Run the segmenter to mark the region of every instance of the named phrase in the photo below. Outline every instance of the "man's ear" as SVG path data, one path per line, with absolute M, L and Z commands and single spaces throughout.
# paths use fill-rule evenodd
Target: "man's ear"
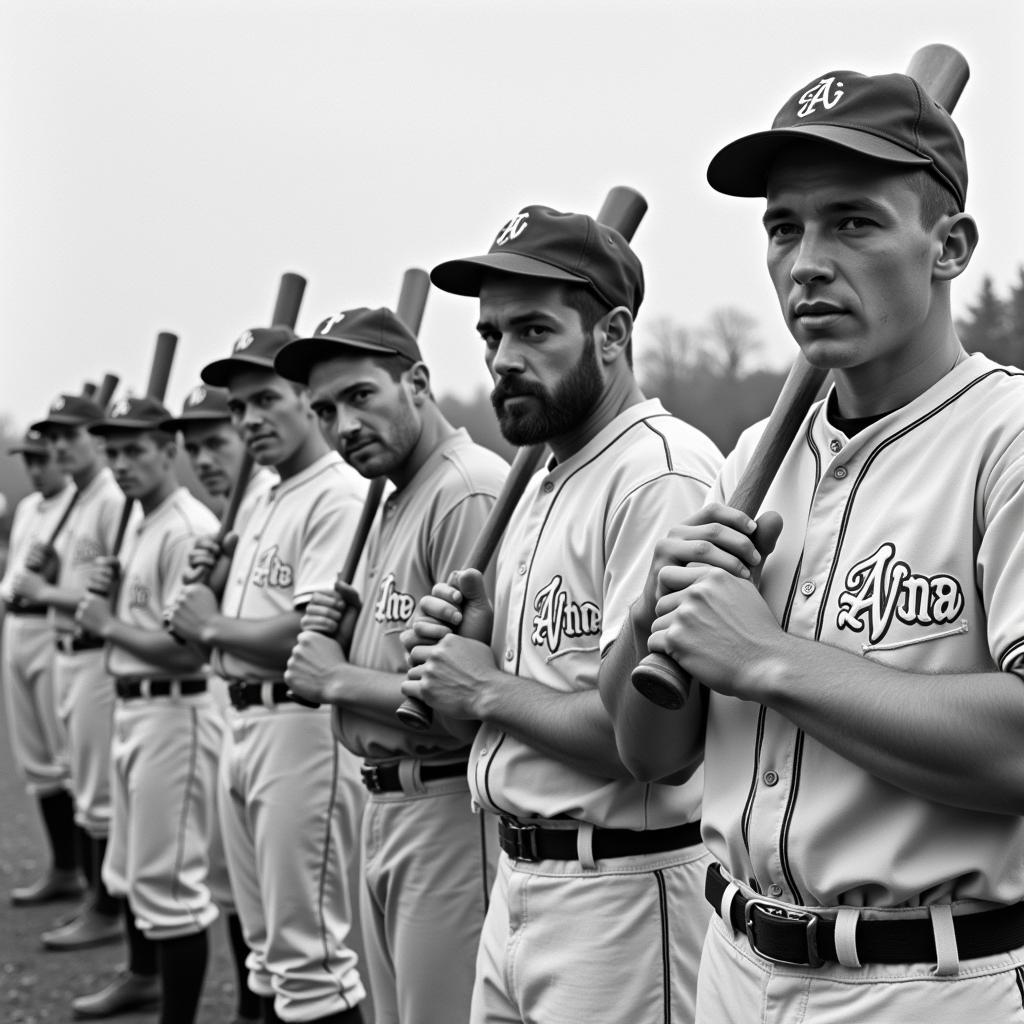
M 595 324 L 594 333 L 600 361 L 606 365 L 614 362 L 620 358 L 625 358 L 632 336 L 633 316 L 625 306 L 618 306 L 608 312 Z
M 979 231 L 976 223 L 970 215 L 965 213 L 943 216 L 936 224 L 936 235 L 941 247 L 933 267 L 934 280 L 949 281 L 959 276 L 968 266 L 979 240 Z
M 430 375 L 429 368 L 421 361 L 413 364 L 404 374 L 414 404 L 421 405 L 432 398 L 432 394 L 430 386 Z

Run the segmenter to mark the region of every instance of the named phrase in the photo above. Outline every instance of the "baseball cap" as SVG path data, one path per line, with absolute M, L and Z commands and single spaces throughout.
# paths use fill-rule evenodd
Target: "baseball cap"
M 23 454 L 46 455 L 49 449 L 45 436 L 37 429 L 30 428 L 25 433 L 20 441 L 8 447 L 7 451 L 9 455 Z
M 230 357 L 209 363 L 201 371 L 200 376 L 204 383 L 218 387 L 227 387 L 232 375 L 243 370 L 261 369 L 274 371 L 274 357 L 284 346 L 295 339 L 295 333 L 288 327 L 279 326 L 268 328 L 255 328 L 245 331 L 234 343 Z
M 170 418 L 161 423 L 161 429 L 170 432 L 181 430 L 194 423 L 209 423 L 231 420 L 231 415 L 228 405 L 228 396 L 225 390 L 200 384 L 193 388 L 185 399 L 181 415 L 176 418 Z
M 501 227 L 486 255 L 447 261 L 436 266 L 431 273 L 431 281 L 441 289 L 458 295 L 479 296 L 481 280 L 489 270 L 513 275 L 584 284 L 612 307 L 625 306 L 635 315 L 642 301 L 644 290 L 642 265 L 626 240 L 619 232 L 584 214 L 562 213 L 546 206 L 530 205 L 521 210 Z
M 967 167 L 963 140 L 949 113 L 932 99 L 913 78 L 903 74 L 868 76 L 852 71 L 829 71 L 798 90 L 779 111 L 770 130 L 751 134 L 732 142 L 717 153 L 708 167 L 707 178 L 712 187 L 725 194 L 754 197 L 766 195 L 766 177 L 779 151 L 791 141 L 813 139 L 892 164 L 924 168 L 951 189 L 963 211 L 967 187 Z
M 77 395 L 60 394 L 51 404 L 45 419 L 31 424 L 31 430 L 44 431 L 51 426 L 85 426 L 103 418 L 104 413 L 100 406 L 93 401 Z
M 120 399 L 112 405 L 107 416 L 103 419 L 90 425 L 88 429 L 90 433 L 101 435 L 121 430 L 164 430 L 163 424 L 171 417 L 169 411 L 156 399 L 148 397 L 129 397 Z
M 275 358 L 274 367 L 277 373 L 287 379 L 306 384 L 313 365 L 353 349 L 369 353 L 400 356 L 414 363 L 422 360 L 417 340 L 395 313 L 385 307 L 374 309 L 362 307 L 338 313 L 321 321 L 310 338 L 297 339 L 284 346 Z

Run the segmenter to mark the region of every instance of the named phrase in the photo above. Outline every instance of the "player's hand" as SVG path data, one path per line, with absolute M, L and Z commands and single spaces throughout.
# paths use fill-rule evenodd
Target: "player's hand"
M 337 639 L 345 652 L 349 650 L 357 616 L 362 604 L 360 595 L 354 587 L 338 579 L 331 591 L 315 592 L 309 600 L 300 623 L 300 630 L 316 632 Z
M 493 626 L 493 607 L 487 595 L 482 574 L 476 570 L 464 570 L 451 573 L 447 583 L 435 584 L 430 594 L 420 600 L 416 614 L 409 628 L 402 632 L 401 640 L 406 649 L 410 664 L 417 664 L 421 655 L 413 655 L 417 647 L 425 647 L 436 643 L 451 632 L 489 645 Z
M 284 681 L 296 695 L 319 704 L 331 702 L 331 675 L 338 665 L 346 663 L 344 652 L 336 639 L 318 632 L 304 629 L 299 635 L 289 657 L 284 675 Z
M 47 583 L 43 576 L 26 568 L 15 573 L 11 582 L 11 588 L 15 597 L 27 602 L 39 603 Z
M 219 613 L 218 603 L 216 597 L 210 588 L 200 583 L 191 583 L 183 586 L 164 612 L 164 621 L 168 629 L 183 639 L 195 643 L 204 643 L 203 636 L 204 629 Z
M 209 576 L 216 567 L 221 558 L 230 558 L 237 544 L 237 535 L 232 533 L 225 537 L 223 544 L 219 544 L 215 536 L 210 536 L 197 538 L 188 558 L 189 569 L 184 576 L 185 583 L 193 583 L 205 576 Z
M 414 662 L 402 687 L 404 695 L 417 698 L 432 706 L 438 713 L 451 719 L 480 720 L 483 716 L 480 711 L 481 703 L 491 685 L 499 685 L 501 676 L 512 679 L 496 667 L 490 647 L 479 641 L 450 634 L 430 646 L 414 648 L 411 658 Z
M 49 582 L 55 582 L 59 569 L 59 558 L 56 551 L 52 546 L 40 541 L 34 541 L 31 546 L 25 560 L 25 568 L 42 576 Z
M 107 596 L 111 594 L 116 584 L 120 574 L 120 564 L 117 558 L 109 556 L 100 556 L 92 562 L 89 569 L 86 587 L 90 594 L 103 596 Z
M 95 636 L 106 638 L 106 631 L 114 617 L 111 611 L 107 597 L 96 593 L 88 593 L 78 604 L 75 614 L 75 621 L 87 632 Z

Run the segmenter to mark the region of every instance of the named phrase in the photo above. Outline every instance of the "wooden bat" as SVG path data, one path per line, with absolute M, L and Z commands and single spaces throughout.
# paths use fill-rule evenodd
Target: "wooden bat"
M 754 519 L 787 452 L 827 376 L 828 371 L 811 366 L 801 354 L 790 371 L 762 434 L 728 504 Z M 916 51 L 905 72 L 917 81 L 928 94 L 949 112 L 953 110 L 969 77 L 969 67 L 964 57 L 955 48 L 942 44 L 930 44 Z M 690 693 L 691 681 L 673 659 L 660 654 L 648 654 L 632 672 L 632 682 L 637 691 L 657 705 L 672 710 L 682 707 Z
M 104 377 L 96 396 L 95 400 L 97 405 L 105 412 L 113 397 L 119 383 L 119 379 L 115 374 L 107 373 Z
M 271 319 L 271 326 L 284 326 L 294 330 L 297 320 L 307 281 L 303 276 L 292 272 L 284 272 L 281 277 L 278 293 Z
M 97 386 L 94 382 L 86 381 L 83 385 L 81 396 L 82 397 L 90 401 L 94 400 L 97 393 Z
M 513 511 L 530 479 L 538 467 L 544 454 L 545 445 L 521 447 L 515 457 L 502 489 L 470 554 L 468 568 L 486 571 Z M 626 186 L 616 186 L 609 191 L 596 218 L 598 222 L 615 229 L 630 242 L 647 210 L 647 202 L 639 192 Z M 397 718 L 408 727 L 422 730 L 428 728 L 433 720 L 433 709 L 420 699 L 410 697 L 405 699 L 396 711 Z

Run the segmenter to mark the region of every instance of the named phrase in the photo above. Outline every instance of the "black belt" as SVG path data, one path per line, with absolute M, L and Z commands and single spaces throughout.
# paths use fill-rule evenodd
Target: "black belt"
M 837 962 L 834 920 L 803 908 L 777 906 L 771 901 L 744 897 L 739 892 L 733 897 L 729 910 L 730 923 L 735 930 L 746 934 L 754 953 L 778 964 L 816 967 L 827 961 Z M 935 963 L 937 955 L 931 918 L 896 920 L 858 920 L 856 924 L 856 953 L 861 963 Z M 969 959 L 1002 953 L 1024 945 L 1024 903 L 952 917 L 959 959 Z M 729 883 L 717 863 L 707 870 L 705 892 L 708 901 L 721 915 L 721 900 Z
M 360 769 L 363 784 L 371 793 L 401 791 L 403 787 L 399 779 L 399 763 L 395 762 L 386 764 L 364 763 Z M 465 761 L 440 765 L 420 764 L 419 779 L 424 782 L 467 775 L 468 762 Z
M 48 610 L 48 606 L 43 604 L 24 603 L 16 599 L 7 603 L 7 614 L 14 616 L 36 617 L 45 616 Z
M 600 859 L 658 853 L 693 846 L 701 841 L 699 821 L 670 828 L 640 831 L 621 829 L 594 828 L 592 842 L 593 858 Z M 499 845 L 504 852 L 515 859 L 523 861 L 536 861 L 548 859 L 578 860 L 577 829 L 554 829 L 533 825 L 524 825 L 508 817 L 502 817 L 499 822 Z
M 228 693 L 231 704 L 237 710 L 243 710 L 255 706 L 263 706 L 263 687 L 269 685 L 271 702 L 275 704 L 292 703 L 307 707 L 315 706 L 292 695 L 287 684 L 282 681 L 278 682 L 253 680 L 234 680 L 228 682 Z
M 117 698 L 129 700 L 147 697 L 159 697 L 176 695 L 189 696 L 204 693 L 207 688 L 206 678 L 198 678 L 175 679 L 167 678 L 121 679 L 114 680 Z
M 84 651 L 100 649 L 105 646 L 105 640 L 89 634 L 85 634 L 80 636 L 64 634 L 56 637 L 56 648 L 63 653 L 76 653 Z

